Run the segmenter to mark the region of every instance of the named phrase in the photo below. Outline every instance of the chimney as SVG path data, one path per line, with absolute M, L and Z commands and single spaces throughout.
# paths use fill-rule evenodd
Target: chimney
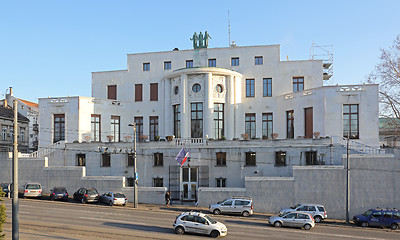
M 6 97 L 3 101 L 3 107 L 6 108 L 7 108 L 7 99 Z
M 10 92 L 10 96 L 13 96 L 13 91 L 12 87 L 9 87 Z

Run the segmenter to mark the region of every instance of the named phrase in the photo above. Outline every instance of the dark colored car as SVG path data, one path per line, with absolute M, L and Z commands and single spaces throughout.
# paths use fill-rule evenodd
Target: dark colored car
M 10 183 L 1 183 L 1 186 L 3 193 L 4 191 L 7 197 L 7 193 L 8 194 L 10 190 L 9 191 L 10 185 Z
M 50 196 L 50 200 L 60 200 L 60 199 L 64 201 L 68 201 L 68 196 L 69 196 L 67 191 L 65 187 L 53 187 L 55 188 L 51 189 Z
M 400 224 L 400 211 L 397 209 L 369 209 L 369 210 L 362 214 L 354 216 L 353 219 L 354 223 L 363 227 L 373 226 L 382 227 L 389 227 L 393 230 L 395 230 L 399 228 Z
M 100 196 L 98 192 L 95 188 L 81 188 L 75 192 L 73 196 L 74 200 L 78 201 L 84 204 L 90 202 L 98 202 L 99 200 L 99 196 Z

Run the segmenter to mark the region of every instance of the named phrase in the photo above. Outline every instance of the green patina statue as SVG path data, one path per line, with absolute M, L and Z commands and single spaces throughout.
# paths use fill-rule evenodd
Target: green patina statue
M 193 48 L 195 49 L 204 48 L 208 48 L 208 40 L 212 38 L 211 37 L 208 33 L 207 30 L 204 35 L 204 37 L 201 31 L 198 36 L 196 32 L 194 33 L 192 38 L 189 39 L 192 41 L 193 41 Z

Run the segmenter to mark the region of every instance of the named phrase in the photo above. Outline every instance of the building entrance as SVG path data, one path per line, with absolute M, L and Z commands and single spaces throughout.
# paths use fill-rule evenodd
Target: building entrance
M 182 200 L 187 201 L 195 201 L 197 198 L 198 178 L 198 167 L 184 167 L 182 168 L 181 169 L 181 180 L 182 178 L 181 184 Z

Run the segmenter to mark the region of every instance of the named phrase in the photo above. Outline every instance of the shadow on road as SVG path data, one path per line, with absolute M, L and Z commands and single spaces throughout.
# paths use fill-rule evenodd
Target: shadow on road
M 243 225 L 247 225 L 263 227 L 270 226 L 266 223 L 260 222 L 251 222 L 247 221 L 233 220 L 224 220 L 225 223 L 231 223 Z
M 131 229 L 143 231 L 152 232 L 166 233 L 170 233 L 174 234 L 174 232 L 172 228 L 168 228 L 156 226 L 150 226 L 135 224 L 118 223 L 112 222 L 105 222 L 104 225 L 109 226 L 121 228 Z

